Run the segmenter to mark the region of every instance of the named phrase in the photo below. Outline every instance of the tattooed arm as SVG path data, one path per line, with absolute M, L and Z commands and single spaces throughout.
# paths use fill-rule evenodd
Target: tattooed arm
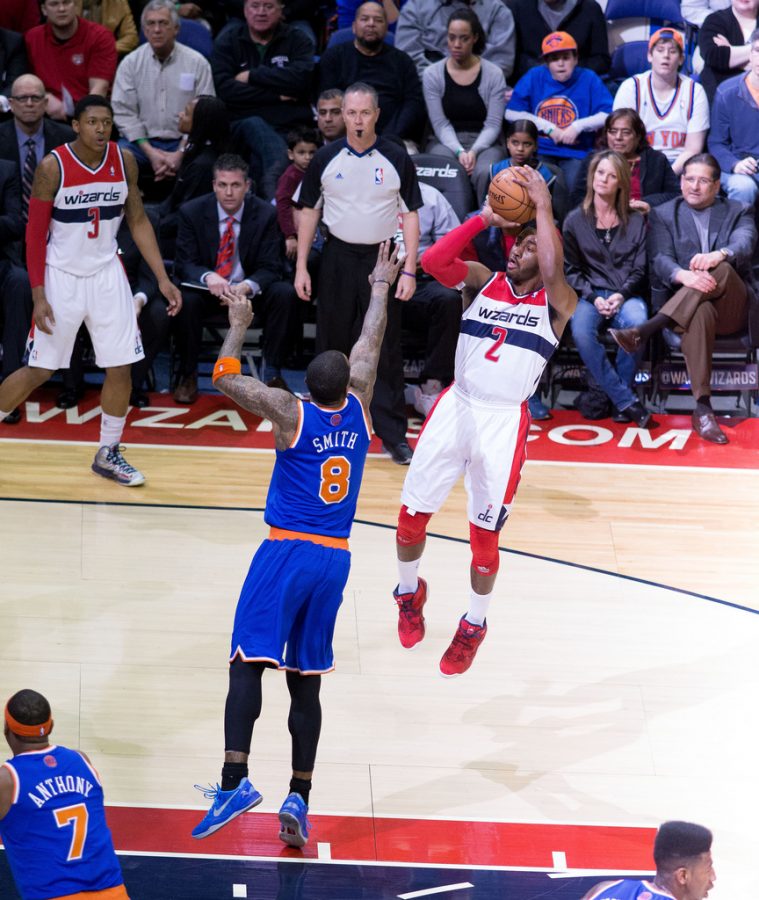
M 350 354 L 350 386 L 360 399 L 364 407 L 368 411 L 373 392 L 381 346 L 387 321 L 387 305 L 390 288 L 397 278 L 401 263 L 398 258 L 398 247 L 390 255 L 389 250 L 390 246 L 389 242 L 383 242 L 380 246 L 377 262 L 369 278 L 372 287 L 370 303 L 365 316 L 361 333 Z
M 275 442 L 278 449 L 286 449 L 291 443 L 297 429 L 300 415 L 300 401 L 295 396 L 284 390 L 267 387 L 258 379 L 240 374 L 225 374 L 214 381 L 217 388 L 243 408 L 271 421 L 274 427 Z M 249 299 L 233 293 L 223 295 L 222 302 L 228 306 L 230 327 L 219 354 L 219 359 L 230 357 L 239 360 L 246 333 L 253 317 L 252 307 Z

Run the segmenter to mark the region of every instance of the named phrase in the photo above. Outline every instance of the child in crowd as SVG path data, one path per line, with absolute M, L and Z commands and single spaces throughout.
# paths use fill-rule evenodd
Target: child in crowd
M 319 147 L 319 138 L 315 129 L 303 126 L 289 132 L 287 137 L 289 165 L 278 180 L 275 196 L 278 224 L 286 242 L 286 254 L 289 260 L 295 260 L 297 253 L 297 229 L 294 219 L 293 195 L 303 179 L 305 172 Z
M 538 150 L 541 158 L 560 167 L 564 174 L 570 192 L 583 159 L 593 148 L 595 131 L 602 127 L 612 108 L 612 97 L 600 78 L 593 71 L 578 66 L 578 54 L 576 40 L 566 32 L 553 32 L 542 41 L 542 54 L 546 65 L 533 67 L 517 82 L 505 113 L 507 121 L 525 118 L 533 122 L 539 131 Z
M 512 166 L 529 166 L 539 172 L 547 183 L 551 195 L 555 218 L 561 226 L 567 211 L 568 194 L 565 180 L 561 169 L 538 158 L 537 154 L 539 135 L 537 128 L 531 120 L 523 118 L 507 122 L 507 145 L 508 157 L 492 165 L 490 169 L 490 180 L 499 172 Z

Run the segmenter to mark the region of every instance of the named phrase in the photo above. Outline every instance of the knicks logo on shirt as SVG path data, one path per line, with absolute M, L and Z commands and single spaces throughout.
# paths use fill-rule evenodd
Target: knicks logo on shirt
M 569 126 L 578 119 L 577 109 L 573 102 L 566 97 L 560 96 L 556 96 L 548 98 L 540 103 L 536 109 L 535 114 L 560 128 L 565 128 Z
M 384 169 L 380 167 L 374 168 L 374 181 L 375 185 L 384 185 Z

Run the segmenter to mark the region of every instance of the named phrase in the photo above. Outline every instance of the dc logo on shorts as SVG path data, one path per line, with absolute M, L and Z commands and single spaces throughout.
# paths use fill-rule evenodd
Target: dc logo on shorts
M 374 168 L 374 181 L 375 185 L 384 185 L 384 169 L 380 167 Z

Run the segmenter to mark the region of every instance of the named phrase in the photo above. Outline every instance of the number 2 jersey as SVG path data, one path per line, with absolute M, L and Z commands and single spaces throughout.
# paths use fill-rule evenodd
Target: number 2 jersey
M 516 295 L 505 272 L 496 272 L 480 291 L 473 302 L 463 313 L 455 358 L 455 384 L 457 390 L 480 402 L 504 406 L 517 406 L 530 397 L 536 388 L 543 371 L 559 342 L 552 328 L 545 288 L 523 295 Z
M 3 764 L 12 776 L 15 788 L 12 805 L 0 824 L 0 832 L 16 884 L 24 900 L 44 900 L 81 892 L 103 890 L 123 884 L 123 879 L 105 817 L 102 788 L 97 773 L 79 752 L 59 746 L 49 746 L 42 750 L 20 754 Z
M 54 199 L 46 255 L 46 264 L 74 275 L 85 276 L 92 275 L 113 259 L 118 252 L 117 233 L 122 220 L 128 188 L 122 154 L 116 143 L 108 141 L 101 164 L 93 169 L 79 159 L 68 143 L 51 151 L 57 161 L 60 173 L 60 184 Z
M 341 409 L 325 409 L 312 402 L 299 402 L 300 416 L 297 430 L 291 445 L 285 450 L 276 452 L 276 461 L 267 497 L 264 519 L 272 527 L 318 535 L 347 538 L 351 529 L 371 435 L 371 431 L 361 403 L 356 395 L 349 393 Z

